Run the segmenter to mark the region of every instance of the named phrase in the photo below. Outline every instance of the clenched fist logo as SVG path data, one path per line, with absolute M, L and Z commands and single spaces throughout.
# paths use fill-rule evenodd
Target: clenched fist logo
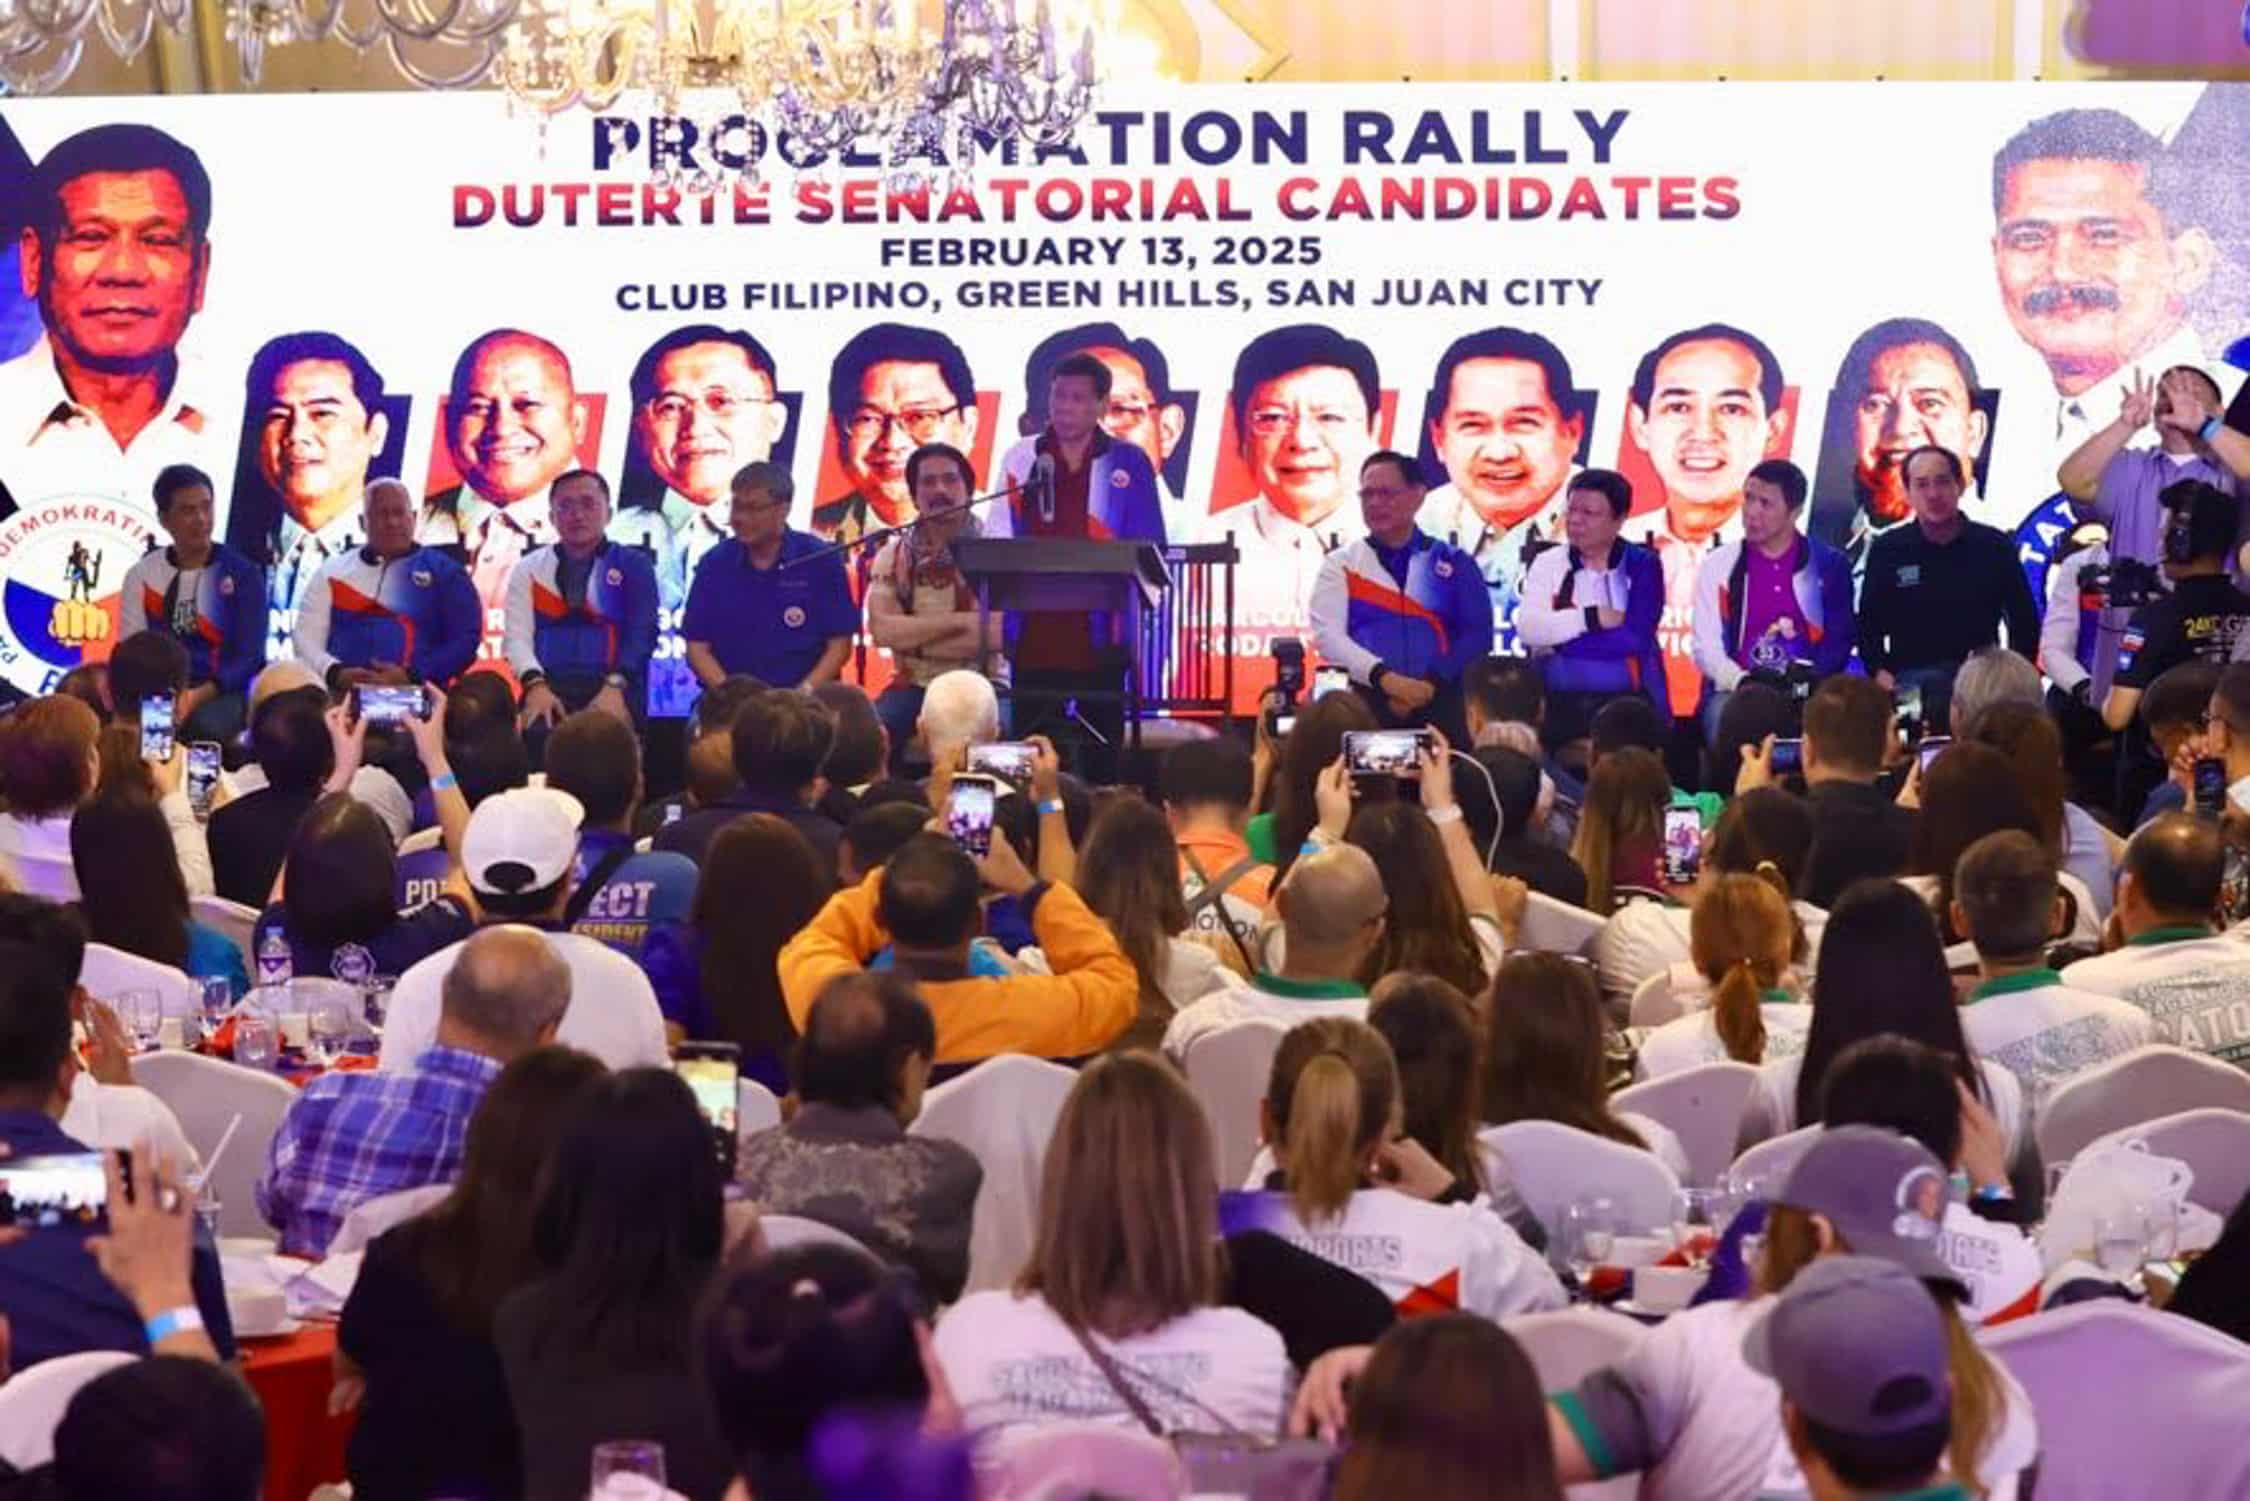
M 106 639 L 112 630 L 109 616 L 102 607 L 83 600 L 67 599 L 54 603 L 48 630 L 58 644 L 67 647 L 81 647 L 90 642 Z

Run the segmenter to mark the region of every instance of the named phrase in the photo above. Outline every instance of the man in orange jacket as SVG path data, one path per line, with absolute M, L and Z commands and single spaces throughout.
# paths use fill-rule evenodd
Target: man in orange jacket
M 866 968 L 887 947 L 891 966 L 915 979 L 937 1027 L 936 1064 L 968 1063 L 1007 1052 L 1050 1058 L 1076 1058 L 1096 1053 L 1126 1030 L 1135 1016 L 1139 989 L 1136 971 L 1108 928 L 1068 885 L 1035 880 L 997 828 L 992 830 L 990 854 L 978 862 L 941 834 L 918 834 L 858 886 L 839 891 L 778 955 L 778 974 L 792 1023 L 802 1032 L 814 1000 L 829 979 Z M 1019 898 L 1052 974 L 1020 974 L 999 970 L 970 945 L 980 929 L 980 897 L 986 888 Z

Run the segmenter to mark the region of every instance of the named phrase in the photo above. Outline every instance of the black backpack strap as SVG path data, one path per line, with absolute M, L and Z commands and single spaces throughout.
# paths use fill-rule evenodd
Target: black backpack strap
M 1230 911 L 1225 907 L 1223 898 L 1228 889 L 1259 863 L 1253 855 L 1246 855 L 1214 877 L 1208 875 L 1192 851 L 1183 849 L 1181 853 L 1198 879 L 1204 882 L 1203 890 L 1186 906 L 1191 923 L 1200 912 L 1207 909 L 1214 913 L 1236 947 L 1249 971 L 1254 975 L 1260 968 L 1259 959 Z
M 568 931 L 582 920 L 594 899 L 622 865 L 637 852 L 634 843 L 628 840 L 612 849 L 588 871 L 586 877 L 573 892 L 561 917 L 561 927 Z

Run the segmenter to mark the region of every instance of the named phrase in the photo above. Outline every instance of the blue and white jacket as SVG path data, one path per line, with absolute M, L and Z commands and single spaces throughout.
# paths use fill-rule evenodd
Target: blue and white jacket
M 560 544 L 537 547 L 521 559 L 510 574 L 504 608 L 505 657 L 520 681 L 537 672 L 559 679 L 595 680 L 615 671 L 630 679 L 626 702 L 640 704 L 658 635 L 659 586 L 651 557 L 636 547 L 605 540 L 592 558 L 582 600 L 573 608 L 566 600 L 559 580 Z
M 1599 567 L 1580 557 L 1575 548 L 1560 543 L 1540 551 L 1527 570 L 1517 621 L 1518 636 L 1540 663 L 1549 691 L 1561 693 L 1645 693 L 1663 705 L 1668 689 L 1657 629 L 1665 603 L 1665 584 L 1661 561 L 1652 549 L 1619 538 Z M 1595 616 L 1599 607 L 1620 610 L 1625 618 L 1619 626 L 1602 627 Z
M 472 581 L 460 563 L 436 548 L 418 546 L 398 558 L 383 560 L 364 547 L 330 559 L 313 579 L 301 602 L 294 635 L 295 655 L 324 678 L 336 667 L 365 668 L 379 662 L 398 663 L 418 680 L 447 683 L 473 662 L 481 639 L 482 610 Z
M 1747 566 L 1743 541 L 1738 539 L 1715 548 L 1703 563 L 1697 577 L 1693 626 L 1693 656 L 1696 664 L 1716 691 L 1732 692 L 1747 672 L 1743 601 Z M 1851 563 L 1845 552 L 1799 534 L 1792 569 L 1792 591 L 1810 629 L 1811 638 L 1797 654 L 1812 662 L 1820 678 L 1843 672 L 1850 660 L 1856 641 Z
M 265 570 L 240 551 L 215 543 L 205 567 L 182 574 L 169 546 L 146 553 L 127 573 L 120 596 L 120 638 L 151 628 L 180 640 L 188 655 L 190 684 L 214 681 L 221 693 L 244 693 L 265 663 L 267 579 Z
M 1375 540 L 1366 536 L 1326 556 L 1310 599 L 1309 621 L 1322 660 L 1345 668 L 1355 682 L 1369 684 L 1376 667 L 1442 684 L 1458 683 L 1469 662 L 1491 654 L 1495 642 L 1491 594 L 1474 560 L 1463 550 L 1416 530 L 1406 544 L 1407 566 L 1404 587 L 1384 562 Z

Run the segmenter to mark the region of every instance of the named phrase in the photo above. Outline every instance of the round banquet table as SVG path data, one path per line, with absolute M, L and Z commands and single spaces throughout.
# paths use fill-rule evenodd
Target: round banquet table
M 303 1501 L 316 1486 L 345 1480 L 345 1448 L 356 1415 L 330 1416 L 327 1408 L 337 1334 L 333 1323 L 314 1323 L 286 1336 L 241 1340 L 242 1370 L 263 1406 L 266 1429 L 265 1501 Z

